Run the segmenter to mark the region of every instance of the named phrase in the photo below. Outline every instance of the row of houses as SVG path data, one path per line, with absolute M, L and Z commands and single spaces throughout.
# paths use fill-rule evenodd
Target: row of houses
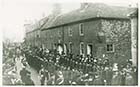
M 131 26 L 131 17 L 127 15 L 138 10 L 137 9 L 137 8 L 110 6 L 105 4 L 99 3 L 94 3 L 96 4 L 90 3 L 82 3 L 80 8 L 72 11 L 68 13 L 56 15 L 51 15 L 42 19 L 36 24 L 35 25 L 39 25 L 32 29 L 29 28 L 34 25 L 25 25 L 27 30 L 26 35 L 26 44 L 34 46 L 43 46 L 41 47 L 53 50 L 51 49 L 56 49 L 61 54 L 62 52 L 66 54 L 70 53 L 75 55 L 81 55 L 85 56 L 90 55 L 95 56 L 99 58 L 107 57 L 113 62 L 122 63 L 122 64 L 128 59 L 132 59 L 131 44 L 132 44 L 131 37 L 131 27 L 136 27 L 137 29 L 137 25 Z M 137 20 L 137 16 L 135 16 L 136 18 Z

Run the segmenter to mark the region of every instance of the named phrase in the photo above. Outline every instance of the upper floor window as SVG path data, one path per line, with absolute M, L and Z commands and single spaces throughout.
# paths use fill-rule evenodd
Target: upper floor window
M 107 45 L 106 50 L 108 52 L 114 52 L 114 45 L 112 44 L 107 44 L 106 47 Z
M 72 36 L 72 28 L 68 27 L 68 30 L 69 36 Z
M 84 34 L 84 26 L 82 22 L 80 25 L 79 23 L 79 33 L 82 37 Z

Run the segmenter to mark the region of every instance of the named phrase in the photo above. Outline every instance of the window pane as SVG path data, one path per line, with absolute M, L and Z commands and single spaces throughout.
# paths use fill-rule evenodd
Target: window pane
M 113 44 L 107 44 L 107 51 L 113 51 Z
M 79 29 L 80 35 L 83 35 L 84 33 L 84 31 L 83 24 L 80 24 Z
M 83 24 L 81 24 L 81 34 L 83 34 Z

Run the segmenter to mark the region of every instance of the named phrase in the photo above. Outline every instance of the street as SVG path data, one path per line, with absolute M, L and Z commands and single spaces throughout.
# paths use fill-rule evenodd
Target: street
M 40 85 L 40 82 L 38 76 L 39 76 L 37 72 L 35 72 L 37 71 L 32 68 L 28 66 L 27 67 L 26 66 L 27 70 L 31 72 L 31 78 L 33 81 L 35 85 Z M 21 59 L 16 59 L 17 75 L 19 79 L 20 77 L 20 70 L 22 70 L 22 66 L 23 66 L 21 62 Z

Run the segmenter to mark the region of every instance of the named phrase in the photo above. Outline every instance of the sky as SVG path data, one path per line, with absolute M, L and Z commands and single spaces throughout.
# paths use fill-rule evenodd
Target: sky
M 84 2 L 85 0 L 66 0 L 1 0 L 0 3 L 0 4 L 2 11 L 2 22 L 1 20 L 2 26 L 2 30 L 3 40 L 7 38 L 15 42 L 19 42 L 23 41 L 23 39 L 25 35 L 25 29 L 23 25 L 29 22 L 37 21 L 38 20 L 44 17 L 43 16 L 43 15 L 47 16 L 47 15 L 51 14 L 52 10 L 53 4 L 56 3 L 56 2 L 61 4 L 62 8 L 62 13 L 66 13 L 72 10 L 76 9 L 80 7 L 80 2 Z M 105 3 L 112 5 L 128 6 L 129 4 L 136 5 L 136 0 L 97 0 L 87 0 L 86 1 L 90 2 L 92 1 L 94 3 L 98 2 Z

